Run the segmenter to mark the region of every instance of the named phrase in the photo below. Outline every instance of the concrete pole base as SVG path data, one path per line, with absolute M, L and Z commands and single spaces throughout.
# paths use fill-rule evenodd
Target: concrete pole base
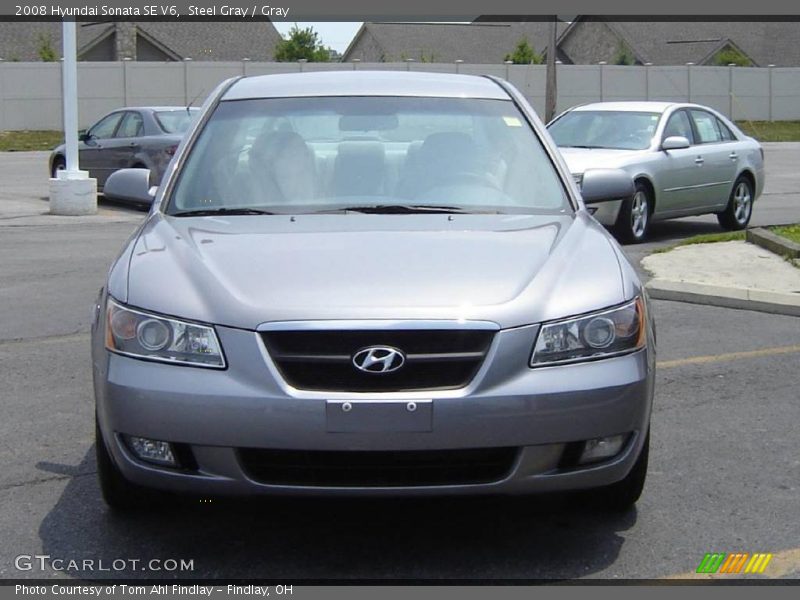
M 50 214 L 71 216 L 92 215 L 97 214 L 97 180 L 88 176 L 88 171 L 78 171 L 74 172 L 60 171 L 57 178 L 50 178 Z

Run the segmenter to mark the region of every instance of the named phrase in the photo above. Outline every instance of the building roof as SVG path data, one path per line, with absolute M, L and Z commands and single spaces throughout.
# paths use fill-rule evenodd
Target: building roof
M 178 54 L 181 58 L 190 57 L 196 60 L 239 60 L 246 58 L 257 61 L 272 61 L 274 57 L 274 49 L 281 36 L 270 21 L 241 22 L 237 21 L 189 21 L 185 22 L 155 21 L 137 23 L 137 27 L 156 39 Z
M 266 75 L 243 78 L 233 84 L 224 94 L 223 100 L 237 100 L 255 98 L 332 96 L 399 96 L 442 97 L 457 98 L 461 97 L 508 100 L 509 96 L 502 87 L 489 78 L 471 75 L 430 73 L 411 71 L 398 71 L 340 70 Z
M 546 21 L 524 22 L 477 22 L 469 24 L 447 23 L 386 23 L 364 22 L 343 56 L 343 61 L 358 59 L 371 62 L 389 62 L 409 59 L 428 62 L 450 62 L 461 60 L 467 63 L 502 63 L 506 55 L 512 52 L 520 39 L 526 38 L 537 53 L 543 53 L 547 47 L 550 23 Z M 566 23 L 559 23 L 558 32 L 566 28 Z M 368 42 L 369 50 L 365 50 Z
M 605 20 L 606 24 L 627 44 L 641 62 L 650 62 L 655 65 L 681 65 L 691 62 L 699 65 L 707 63 L 720 50 L 729 45 L 739 49 L 758 66 L 773 64 L 777 66 L 800 66 L 800 21 L 758 21 L 754 22 L 734 21 L 617 21 Z M 579 31 L 578 24 L 591 26 L 596 19 L 577 18 L 559 37 L 559 45 L 569 36 Z
M 166 55 L 174 59 L 191 58 L 195 60 L 240 60 L 244 58 L 263 61 L 273 60 L 274 45 L 282 38 L 270 21 L 236 22 L 202 21 L 170 22 L 135 22 L 137 30 L 143 37 L 163 50 Z M 35 22 L 17 21 L 0 22 L 0 57 L 8 61 L 40 61 L 39 50 L 43 39 L 48 39 L 57 56 L 61 57 L 61 23 L 40 21 Z M 112 22 L 80 23 L 77 29 L 77 43 L 79 56 L 100 41 L 110 36 L 116 27 Z

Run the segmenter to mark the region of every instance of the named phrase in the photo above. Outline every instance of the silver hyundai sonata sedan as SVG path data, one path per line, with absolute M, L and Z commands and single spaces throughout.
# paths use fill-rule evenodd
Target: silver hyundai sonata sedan
M 647 101 L 594 103 L 575 107 L 558 116 L 547 126 L 579 186 L 585 169 L 599 167 L 624 169 L 633 178 L 637 190 L 631 199 L 590 207 L 596 220 L 610 227 L 622 241 L 636 243 L 646 239 L 650 224 L 659 220 L 713 213 L 722 227 L 729 230 L 743 230 L 750 221 L 754 203 L 764 188 L 764 153 L 759 143 L 741 132 L 735 124 L 714 109 L 695 104 Z
M 98 474 L 105 499 L 114 508 L 142 507 L 168 491 L 192 495 L 309 494 L 349 495 L 516 494 L 586 489 L 591 504 L 627 508 L 639 498 L 646 475 L 655 360 L 653 321 L 642 286 L 617 244 L 587 211 L 583 201 L 624 200 L 634 193 L 631 177 L 619 170 L 586 170 L 580 193 L 549 135 L 525 99 L 505 81 L 488 77 L 359 71 L 277 75 L 227 80 L 214 91 L 179 149 L 155 197 L 149 216 L 125 245 L 97 299 L 92 341 L 96 405 Z M 135 169 L 116 172 L 106 184 L 116 193 L 148 198 L 148 172 Z

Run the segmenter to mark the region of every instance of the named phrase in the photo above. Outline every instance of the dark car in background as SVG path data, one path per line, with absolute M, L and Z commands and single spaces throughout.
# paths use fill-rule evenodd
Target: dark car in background
M 183 136 L 200 109 L 175 106 L 155 107 L 126 107 L 115 110 L 103 117 L 79 135 L 79 164 L 82 169 L 89 171 L 90 176 L 97 179 L 98 190 L 102 191 L 106 180 L 111 173 L 122 168 L 141 168 L 150 170 L 151 184 L 158 185 Z M 53 150 L 50 159 L 50 172 L 53 177 L 66 166 L 65 147 L 63 143 Z

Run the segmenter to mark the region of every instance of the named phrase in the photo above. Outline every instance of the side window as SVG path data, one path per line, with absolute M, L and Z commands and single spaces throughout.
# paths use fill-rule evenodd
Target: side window
M 116 133 L 115 137 L 120 138 L 125 138 L 138 137 L 142 135 L 143 125 L 143 120 L 141 114 L 137 112 L 127 112 L 124 117 Z
M 717 125 L 720 132 L 721 138 L 724 141 L 732 141 L 736 139 L 731 131 L 721 120 L 717 119 Z
M 101 139 L 107 139 L 112 137 L 117 126 L 122 116 L 122 113 L 114 113 L 104 118 L 96 124 L 90 129 L 90 133 L 94 138 Z
M 699 139 L 699 144 L 714 143 L 723 141 L 717 124 L 717 118 L 706 111 L 692 110 L 691 113 Z
M 663 137 L 665 139 L 672 136 L 678 136 L 687 138 L 691 145 L 695 143 L 691 125 L 687 112 L 680 110 L 671 115 L 664 130 Z

